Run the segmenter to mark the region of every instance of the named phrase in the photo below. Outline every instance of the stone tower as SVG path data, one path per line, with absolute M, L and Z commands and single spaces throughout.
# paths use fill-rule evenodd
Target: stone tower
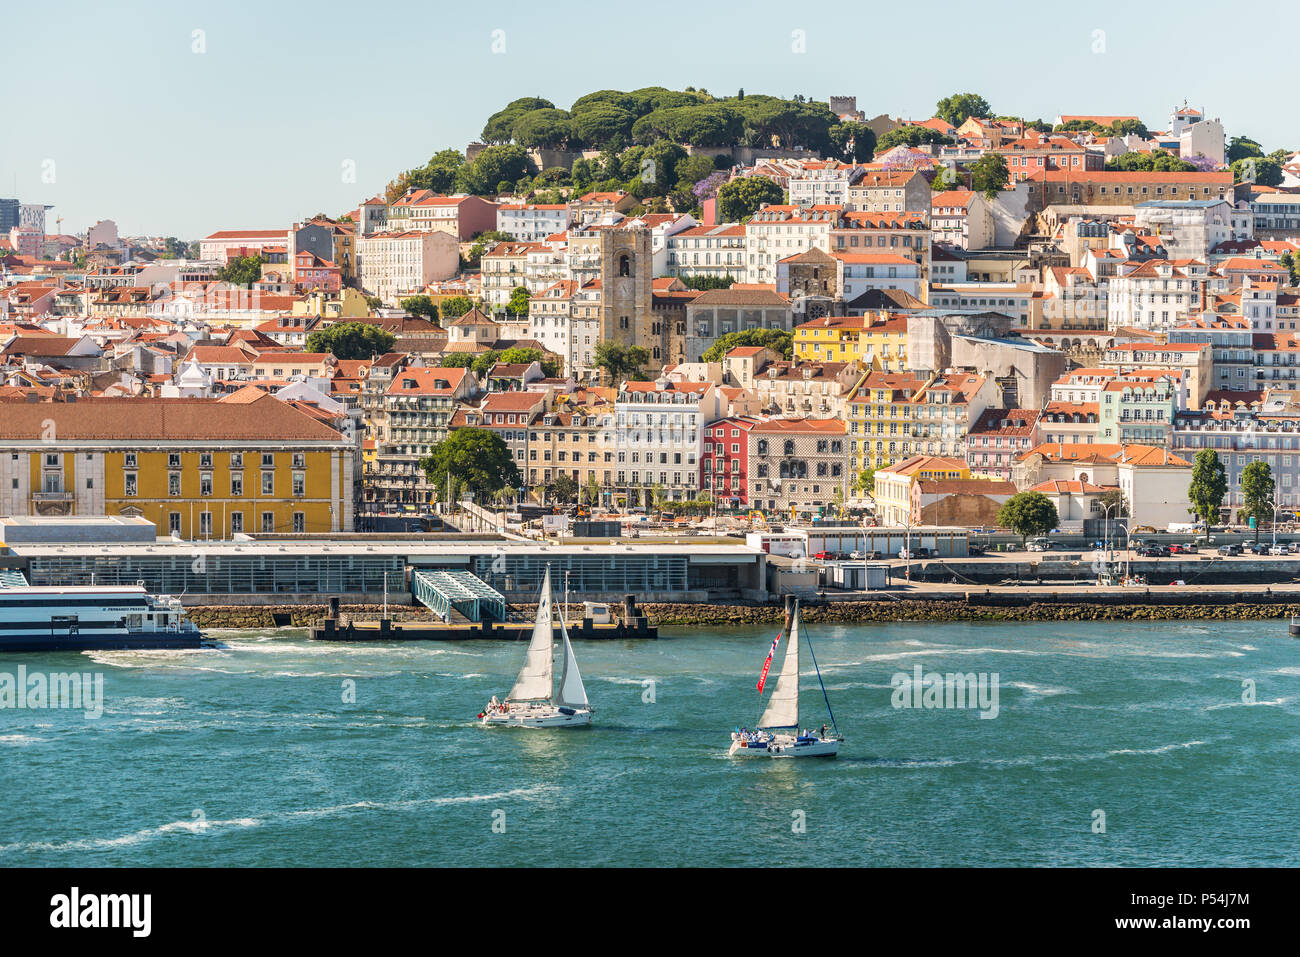
M 639 345 L 646 347 L 653 360 L 663 356 L 666 345 L 666 331 L 655 327 L 662 324 L 653 316 L 652 305 L 653 254 L 650 229 L 640 226 L 616 227 L 601 230 L 600 251 L 601 306 L 600 327 L 602 340 L 616 342 L 624 346 Z

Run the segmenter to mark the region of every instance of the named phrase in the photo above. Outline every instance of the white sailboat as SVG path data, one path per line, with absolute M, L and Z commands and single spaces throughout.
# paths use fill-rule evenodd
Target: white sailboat
M 549 564 L 546 569 L 531 639 L 524 663 L 512 688 L 502 703 L 494 696 L 478 718 L 483 726 L 529 727 L 536 728 L 585 726 L 589 724 L 594 710 L 589 703 L 561 611 L 560 618 L 563 658 L 558 686 L 554 681 L 554 600 Z
M 800 668 L 799 647 L 801 636 L 799 604 L 796 598 L 790 620 L 784 660 L 774 689 L 755 730 L 739 729 L 733 732 L 729 755 L 783 758 L 836 756 L 843 738 L 838 732 L 810 641 L 808 647 L 826 703 L 831 723 L 830 732 L 824 724 L 819 731 L 811 729 L 801 730 L 799 695 Z M 769 661 L 780 639 L 779 635 L 769 655 Z M 766 669 L 759 685 L 760 693 L 766 677 Z

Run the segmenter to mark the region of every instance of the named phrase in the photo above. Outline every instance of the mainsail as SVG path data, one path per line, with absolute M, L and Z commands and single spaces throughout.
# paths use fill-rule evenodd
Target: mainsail
M 546 569 L 533 632 L 525 661 L 511 690 L 507 696 L 506 701 L 523 701 L 550 700 L 552 693 L 553 665 L 553 637 L 552 598 L 549 565 Z
M 782 668 L 766 709 L 757 724 L 761 728 L 782 728 L 797 727 L 799 722 L 799 610 L 797 604 L 794 610 Z

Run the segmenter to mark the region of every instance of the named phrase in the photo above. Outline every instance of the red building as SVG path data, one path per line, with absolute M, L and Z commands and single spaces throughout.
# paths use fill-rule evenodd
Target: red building
M 309 289 L 319 289 L 326 292 L 338 292 L 341 287 L 341 272 L 339 267 L 308 250 L 302 250 L 295 253 L 293 277 L 295 288 L 300 290 Z
M 700 489 L 720 507 L 744 508 L 749 506 L 749 432 L 764 420 L 750 416 L 739 416 L 714 421 L 704 428 L 700 461 Z

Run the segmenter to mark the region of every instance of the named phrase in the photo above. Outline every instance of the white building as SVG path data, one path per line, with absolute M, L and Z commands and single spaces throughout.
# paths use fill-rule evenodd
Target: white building
M 834 160 L 806 161 L 796 165 L 791 169 L 788 181 L 789 199 L 792 204 L 800 206 L 835 205 L 843 207 L 849 200 L 849 187 L 864 174 L 863 167 Z
M 994 234 L 994 221 L 990 213 L 989 205 L 983 194 L 968 190 L 946 190 L 933 195 L 930 208 L 930 226 L 934 242 L 965 249 L 983 249 L 992 245 Z
M 751 218 L 745 226 L 746 252 L 746 283 L 774 283 L 776 279 L 776 262 L 815 247 L 827 251 L 831 249 L 830 234 L 835 227 L 841 212 L 841 207 L 828 205 L 805 207 L 794 205 L 763 205 Z
M 1157 234 L 1172 259 L 1193 259 L 1208 262 L 1211 251 L 1220 243 L 1235 240 L 1245 240 L 1253 238 L 1253 221 L 1234 216 L 1233 204 L 1225 199 L 1204 200 L 1155 200 L 1138 203 L 1134 208 L 1134 225 Z M 1235 221 L 1240 228 L 1234 228 Z
M 731 223 L 713 226 L 696 226 L 666 237 L 666 274 L 673 276 L 706 276 L 719 278 L 729 276 L 739 281 L 745 276 L 746 227 L 740 224 Z
M 449 278 L 457 273 L 459 266 L 459 245 L 455 236 L 445 231 L 435 230 L 380 234 L 358 238 L 356 260 L 361 287 L 387 304 L 397 306 L 399 298 L 421 292 L 429 283 Z
M 565 231 L 571 222 L 568 204 L 534 204 L 508 203 L 497 207 L 497 231 L 508 233 L 520 242 L 541 242 L 548 237 Z
M 653 382 L 627 382 L 620 389 L 615 403 L 616 423 L 614 434 L 606 436 L 607 447 L 615 450 L 616 488 L 640 489 L 647 495 L 654 485 L 660 486 L 665 497 L 677 501 L 695 499 L 699 485 L 699 466 L 704 425 L 722 417 L 725 408 L 720 389 L 711 383 L 675 382 L 662 378 Z

